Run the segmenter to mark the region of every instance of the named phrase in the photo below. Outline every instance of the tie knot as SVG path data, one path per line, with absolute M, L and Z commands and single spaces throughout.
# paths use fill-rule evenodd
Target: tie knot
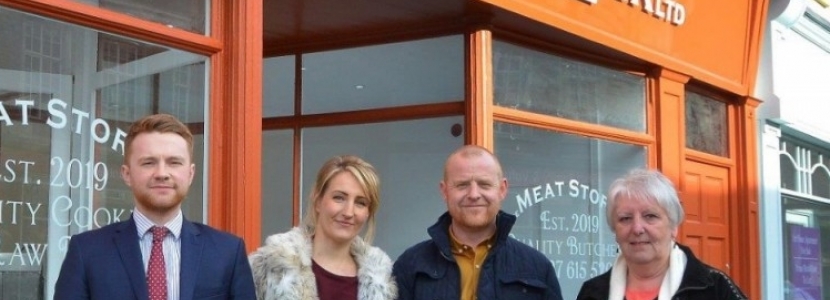
M 165 227 L 161 226 L 152 226 L 151 229 L 153 236 L 153 243 L 162 241 L 167 234 L 169 230 Z

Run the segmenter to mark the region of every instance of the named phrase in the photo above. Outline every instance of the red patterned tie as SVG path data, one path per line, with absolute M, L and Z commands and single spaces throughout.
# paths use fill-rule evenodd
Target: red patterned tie
M 148 265 L 147 280 L 150 300 L 167 300 L 167 285 L 165 265 L 163 251 L 163 241 L 168 231 L 165 227 L 159 226 L 153 226 L 151 230 L 153 234 L 152 248 Z

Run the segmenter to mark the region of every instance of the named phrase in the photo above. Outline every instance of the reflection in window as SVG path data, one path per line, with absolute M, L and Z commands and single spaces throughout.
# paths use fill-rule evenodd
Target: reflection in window
M 103 33 L 98 33 L 98 60 L 97 71 L 108 70 L 128 75 L 135 74 L 140 72 L 137 68 L 141 67 L 145 68 L 147 67 L 136 64 L 130 64 L 128 63 L 167 51 L 166 48 L 151 44 L 142 43 L 138 43 L 126 38 Z
M 534 112 L 596 124 L 605 125 L 645 133 L 645 78 L 640 76 L 537 51 L 496 40 L 493 44 L 494 86 L 494 100 L 496 105 Z
M 62 32 L 59 28 L 44 25 L 36 20 L 29 20 L 23 24 L 23 55 L 24 69 L 29 70 L 40 70 L 44 73 L 56 74 L 60 73 L 60 59 L 62 52 L 61 36 Z M 29 80 L 33 84 L 42 83 L 38 80 Z
M 685 108 L 686 147 L 692 149 L 707 153 L 727 157 L 729 152 L 728 143 L 727 105 L 713 98 L 697 93 L 686 91 L 685 96 L 686 101 Z
M 182 208 L 185 218 L 196 221 L 204 221 L 204 135 L 208 64 L 206 57 L 99 32 L 0 7 L 0 38 L 6 45 L 0 53 L 0 256 L 0 299 L 52 299 L 52 290 L 71 235 L 129 219 L 133 205 L 133 195 L 120 176 L 125 132 L 132 121 L 147 114 L 160 112 L 173 114 L 189 125 L 194 134 L 194 161 L 197 171 Z
M 583 281 L 608 271 L 617 254 L 617 245 L 613 235 L 606 222 L 606 191 L 611 182 L 631 169 L 645 167 L 647 154 L 644 146 L 630 145 L 504 123 L 495 122 L 495 152 L 499 157 L 509 184 L 508 194 L 503 203 L 503 210 L 519 216 L 511 234 L 519 240 L 539 250 L 553 262 L 558 274 L 565 299 L 574 299 Z
M 144 0 L 140 1 L 130 0 L 75 0 L 75 1 L 98 6 L 107 9 L 142 19 L 163 24 L 169 27 L 176 28 L 200 34 L 205 34 L 207 29 L 208 3 L 211 1 L 199 0 L 178 0 L 174 1 L 158 0 Z

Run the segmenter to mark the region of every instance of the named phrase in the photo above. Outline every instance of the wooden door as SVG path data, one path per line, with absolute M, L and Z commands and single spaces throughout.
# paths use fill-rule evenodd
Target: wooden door
M 731 243 L 729 223 L 730 225 L 729 215 L 730 199 L 729 168 L 710 165 L 692 161 L 686 161 L 685 170 L 680 196 L 685 212 L 685 220 L 680 229 L 679 236 L 679 242 L 690 247 L 698 258 L 706 263 L 731 275 L 730 264 Z

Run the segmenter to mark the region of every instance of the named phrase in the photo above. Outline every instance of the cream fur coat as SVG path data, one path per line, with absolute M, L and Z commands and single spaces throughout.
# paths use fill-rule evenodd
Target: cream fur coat
M 312 247 L 311 240 L 299 226 L 287 232 L 273 235 L 267 238 L 264 245 L 253 253 L 249 257 L 257 292 L 257 300 L 319 300 L 315 279 L 312 269 Z M 351 253 L 358 266 L 358 300 L 388 300 L 395 299 L 397 295 L 397 287 L 391 274 L 392 268 L 392 262 L 388 255 L 378 248 L 366 244 L 361 238 L 357 237 L 352 244 Z

